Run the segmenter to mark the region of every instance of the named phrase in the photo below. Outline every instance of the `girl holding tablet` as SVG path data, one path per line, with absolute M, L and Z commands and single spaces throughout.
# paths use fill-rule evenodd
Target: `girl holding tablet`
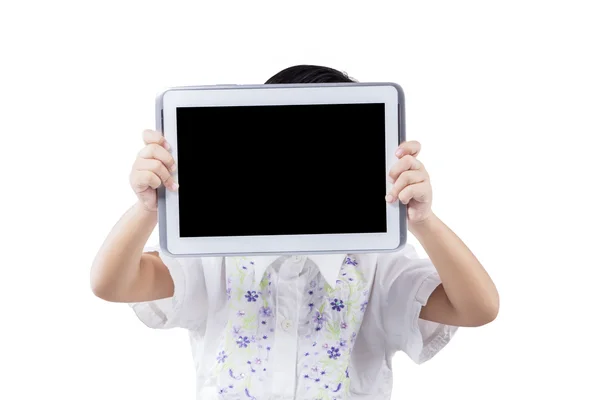
M 145 131 L 143 137 L 145 145 L 135 162 L 131 174 L 131 184 L 139 199 L 117 223 L 98 252 L 91 271 L 91 283 L 94 294 L 107 301 L 129 303 L 139 318 L 151 328 L 183 328 L 189 330 L 196 368 L 198 399 L 390 399 L 392 385 L 391 356 L 404 351 L 416 364 L 429 360 L 449 342 L 459 326 L 479 327 L 494 320 L 499 309 L 499 296 L 494 284 L 482 266 L 468 248 L 431 210 L 432 189 L 426 169 L 418 157 L 421 147 L 417 141 L 402 142 L 396 152 L 397 160 L 388 173 L 392 188 L 382 202 L 401 202 L 407 206 L 408 228 L 425 249 L 428 258 L 419 258 L 410 244 L 395 252 L 367 254 L 339 254 L 181 258 L 167 255 L 157 247 L 144 247 L 157 223 L 157 188 L 161 185 L 172 191 L 179 190 L 171 175 L 177 167 L 161 132 Z M 330 68 L 315 66 L 295 66 L 282 71 L 269 80 L 268 84 L 298 83 L 353 82 L 345 74 Z M 302 196 L 302 187 L 296 187 L 297 194 Z

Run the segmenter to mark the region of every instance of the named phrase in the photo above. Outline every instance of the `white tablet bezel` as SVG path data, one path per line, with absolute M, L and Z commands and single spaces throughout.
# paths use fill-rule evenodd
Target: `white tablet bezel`
M 260 85 L 190 87 L 170 88 L 157 97 L 157 129 L 162 131 L 171 148 L 172 154 L 177 164 L 176 107 L 324 104 L 385 103 L 386 155 L 386 170 L 381 172 L 381 178 L 390 189 L 391 185 L 387 180 L 387 173 L 393 162 L 397 159 L 394 153 L 399 143 L 404 140 L 404 99 L 402 89 L 394 83 L 354 83 L 348 84 Z M 406 243 L 406 207 L 398 202 L 386 205 L 387 232 L 347 234 L 220 237 L 179 238 L 179 192 L 166 191 L 162 187 L 159 191 L 159 236 L 162 250 L 174 256 L 213 256 L 236 255 L 344 253 L 381 252 L 396 250 Z M 172 176 L 178 181 L 177 170 Z

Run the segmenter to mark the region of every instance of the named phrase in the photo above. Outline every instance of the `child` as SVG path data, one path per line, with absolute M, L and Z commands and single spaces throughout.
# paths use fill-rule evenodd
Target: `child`
M 424 247 L 430 259 L 419 259 L 411 245 L 392 253 L 295 256 L 171 258 L 156 247 L 144 247 L 157 222 L 157 189 L 162 183 L 170 190 L 178 190 L 170 174 L 176 169 L 167 144 L 160 132 L 144 131 L 145 147 L 140 152 L 131 172 L 131 184 L 139 200 L 114 227 L 96 257 L 91 272 L 92 289 L 97 296 L 108 301 L 130 303 L 137 316 L 150 328 L 186 328 L 189 332 L 197 374 L 197 399 L 330 399 L 390 399 L 392 385 L 391 357 L 397 352 L 404 352 L 416 363 L 426 362 L 447 344 L 459 326 L 481 326 L 495 319 L 499 305 L 498 293 L 487 273 L 465 245 L 431 210 L 432 191 L 427 172 L 418 158 L 420 143 L 412 141 L 401 143 L 396 154 L 399 159 L 388 173 L 394 189 L 382 201 L 400 201 L 408 206 L 409 229 Z M 333 82 L 353 82 L 345 74 L 329 68 L 316 66 L 295 66 L 282 71 L 270 79 L 266 84 Z

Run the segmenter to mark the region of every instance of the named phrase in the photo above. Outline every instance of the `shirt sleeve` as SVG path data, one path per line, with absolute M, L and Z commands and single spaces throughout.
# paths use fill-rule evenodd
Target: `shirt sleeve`
M 202 263 L 199 258 L 180 259 L 172 257 L 162 252 L 159 246 L 148 246 L 144 248 L 144 252 L 158 252 L 160 257 L 168 269 L 174 283 L 174 295 L 169 298 L 146 302 L 133 303 L 129 304 L 137 316 L 146 326 L 156 329 L 168 329 L 177 327 L 195 331 L 205 329 L 207 314 L 207 296 Z
M 377 266 L 376 282 L 380 288 L 381 298 L 380 302 L 381 318 L 386 337 L 387 350 L 392 353 L 399 351 L 406 353 L 415 363 L 420 364 L 429 360 L 445 347 L 456 332 L 458 327 L 423 320 L 419 317 L 422 308 L 427 302 L 431 294 L 442 283 L 435 268 L 429 259 L 419 258 L 416 252 L 412 246 L 406 245 L 402 250 L 394 253 L 382 254 L 378 257 Z

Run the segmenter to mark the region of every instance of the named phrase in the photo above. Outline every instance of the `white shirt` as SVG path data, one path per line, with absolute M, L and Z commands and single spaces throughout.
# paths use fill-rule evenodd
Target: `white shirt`
M 149 302 L 130 304 L 138 317 L 150 328 L 183 328 L 189 330 L 197 380 L 197 399 L 301 400 L 375 400 L 390 399 L 392 384 L 391 359 L 396 352 L 405 352 L 415 363 L 422 363 L 430 359 L 448 343 L 457 328 L 418 319 L 420 311 L 432 292 L 442 282 L 430 260 L 419 258 L 412 247 L 406 246 L 401 251 L 378 254 L 248 257 L 173 258 L 161 253 L 158 247 L 149 247 L 144 251 L 158 251 L 174 280 L 175 292 L 172 298 Z

